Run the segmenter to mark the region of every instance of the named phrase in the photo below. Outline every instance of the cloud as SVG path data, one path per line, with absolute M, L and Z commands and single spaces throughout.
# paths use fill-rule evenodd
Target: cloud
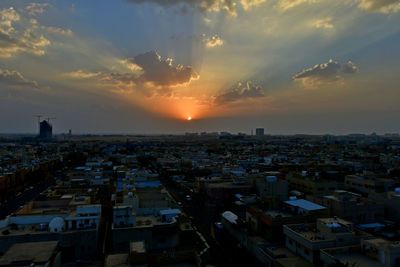
M 44 30 L 50 33 L 58 34 L 63 35 L 72 35 L 73 33 L 71 29 L 65 29 L 57 27 L 49 26 L 40 26 L 40 29 Z
M 349 74 L 353 74 L 358 71 L 358 67 L 350 61 L 346 63 L 343 67 L 336 61 L 331 59 L 326 63 L 318 64 L 311 68 L 307 68 L 296 74 L 293 77 L 294 80 L 301 80 L 306 87 L 316 87 L 328 84 L 337 83 L 335 82 L 343 81 L 342 73 Z
M 361 0 L 360 5 L 359 3 L 359 8 L 363 9 L 369 12 L 378 12 L 387 14 L 388 13 L 394 13 L 399 11 L 400 9 L 400 4 L 399 0 Z
M 143 54 L 138 55 L 133 58 L 130 58 L 125 61 L 128 63 L 135 64 L 141 68 L 142 72 L 136 79 L 135 77 L 135 82 L 143 84 L 151 84 L 155 86 L 172 86 L 190 83 L 191 80 L 199 79 L 199 75 L 195 72 L 193 68 L 189 66 L 183 66 L 179 64 L 175 66 L 172 64 L 173 60 L 170 58 L 162 59 L 155 51 L 151 51 Z
M 28 87 L 33 88 L 37 88 L 39 87 L 37 82 L 35 81 L 24 78 L 22 74 L 17 71 L 13 70 L 12 71 L 5 69 L 1 69 L 0 67 L 0 84 L 2 88 L 6 87 L 17 88 Z
M 210 48 L 218 46 L 222 46 L 224 43 L 224 41 L 216 34 L 210 37 L 204 38 L 203 41 L 205 43 L 206 47 Z
M 293 8 L 297 6 L 306 3 L 310 3 L 310 4 L 320 1 L 318 0 L 279 0 L 276 6 L 279 9 L 283 11 L 285 11 L 289 9 Z
M 256 98 L 265 97 L 264 91 L 263 90 L 261 86 L 257 85 L 250 81 L 248 81 L 244 86 L 242 83 L 238 83 L 236 87 L 227 92 L 225 92 L 216 96 L 215 95 L 214 103 L 218 105 L 222 105 L 227 104 L 245 99 L 252 99 Z
M 45 9 L 45 7 L 47 7 L 50 5 L 47 3 L 30 3 L 24 8 L 29 12 L 27 13 L 33 16 L 37 16 L 35 15 L 40 14 L 44 13 Z
M 332 23 L 332 19 L 331 17 L 327 17 L 327 18 L 316 20 L 313 24 L 316 28 L 329 29 L 333 29 L 334 27 L 334 25 Z
M 116 90 L 121 91 L 123 91 L 124 92 L 133 88 L 137 85 L 137 76 L 133 73 L 117 73 L 113 72 L 115 73 L 108 73 L 102 74 L 101 78 L 100 79 L 102 83 L 112 87 L 113 87 L 115 92 Z
M 12 23 L 20 20 L 20 16 L 11 6 L 10 8 L 0 10 L 0 58 L 8 58 L 13 56 L 19 52 L 24 52 L 31 53 L 37 55 L 41 55 L 45 54 L 44 47 L 50 45 L 50 41 L 43 36 L 33 33 L 31 29 L 28 29 L 22 34 L 14 29 Z
M 241 3 L 245 11 L 246 10 L 247 10 L 254 6 L 257 6 L 267 1 L 265 0 L 241 0 Z
M 236 16 L 236 4 L 234 0 L 126 0 L 129 2 L 137 4 L 152 3 L 157 4 L 164 7 L 170 7 L 175 6 L 181 4 L 188 6 L 196 10 L 203 12 L 212 12 L 210 11 L 216 12 L 225 11 L 232 16 Z
M 348 74 L 352 74 L 358 72 L 359 69 L 358 66 L 357 66 L 351 61 L 349 61 L 343 66 L 342 71 L 342 72 Z
M 13 56 L 19 52 L 24 52 L 31 53 L 37 55 L 41 55 L 45 54 L 45 50 L 43 48 L 50 45 L 50 41 L 43 36 L 38 36 L 27 30 L 22 37 L 18 39 L 6 34 L 0 32 L 0 58 L 8 58 Z
M 11 33 L 10 32 L 14 31 L 14 28 L 12 27 L 12 23 L 20 20 L 20 17 L 13 7 L 9 7 L 11 8 L 7 8 L 0 10 L 0 33 L 7 34 Z
M 64 76 L 76 79 L 87 79 L 101 76 L 103 74 L 100 72 L 85 72 L 82 70 L 77 70 L 77 71 L 66 73 L 65 72 Z
M 117 61 L 124 66 L 124 71 L 118 70 L 117 72 L 115 67 L 112 72 L 86 72 L 83 70 L 78 70 L 63 74 L 63 76 L 74 79 L 96 79 L 99 84 L 111 87 L 115 91 L 128 91 L 134 88 L 139 89 L 146 94 L 159 93 L 171 93 L 172 87 L 176 86 L 189 84 L 191 81 L 199 78 L 199 76 L 191 66 L 173 65 L 173 60 L 169 58 L 163 59 L 154 51 L 149 51 L 149 52 L 135 56 L 135 57 Z
M 131 60 L 129 59 L 123 59 L 125 60 L 121 60 L 120 63 L 124 65 L 124 66 L 130 70 L 135 72 L 140 71 L 142 71 L 142 68 L 136 64 L 131 62 Z

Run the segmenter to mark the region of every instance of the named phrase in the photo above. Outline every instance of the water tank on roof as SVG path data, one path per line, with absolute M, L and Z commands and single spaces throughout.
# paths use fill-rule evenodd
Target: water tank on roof
M 52 219 L 49 224 L 49 228 L 50 232 L 61 232 L 65 230 L 66 229 L 65 224 L 65 222 L 63 218 L 59 217 L 56 217 Z
M 301 174 L 303 177 L 307 176 L 307 171 L 302 171 Z
M 128 197 L 131 198 L 133 197 L 133 192 L 128 192 Z
M 395 189 L 395 193 L 398 194 L 400 194 L 400 187 L 396 187 Z

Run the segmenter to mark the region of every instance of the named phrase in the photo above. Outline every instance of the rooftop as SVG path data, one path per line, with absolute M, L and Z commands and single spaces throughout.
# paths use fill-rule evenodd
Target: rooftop
M 306 200 L 302 199 L 298 199 L 294 200 L 291 200 L 285 201 L 286 204 L 304 209 L 305 210 L 311 211 L 314 210 L 322 210 L 327 208 L 323 206 L 322 206 Z
M 29 266 L 29 263 L 41 264 L 42 262 L 43 264 L 49 261 L 57 250 L 58 241 L 49 241 L 47 242 L 40 242 L 20 243 L 14 244 L 5 254 L 5 255 L 0 258 L 0 265 L 13 265 L 17 263 L 27 262 Z

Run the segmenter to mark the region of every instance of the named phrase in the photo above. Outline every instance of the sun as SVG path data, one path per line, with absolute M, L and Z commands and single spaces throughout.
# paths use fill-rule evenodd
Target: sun
M 189 115 L 187 118 L 188 121 L 191 121 L 192 119 L 191 115 L 190 117 Z

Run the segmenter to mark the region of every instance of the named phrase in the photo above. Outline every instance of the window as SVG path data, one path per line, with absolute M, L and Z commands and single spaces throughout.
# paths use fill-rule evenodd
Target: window
M 306 248 L 304 248 L 304 253 L 305 255 L 309 255 L 309 250 Z

